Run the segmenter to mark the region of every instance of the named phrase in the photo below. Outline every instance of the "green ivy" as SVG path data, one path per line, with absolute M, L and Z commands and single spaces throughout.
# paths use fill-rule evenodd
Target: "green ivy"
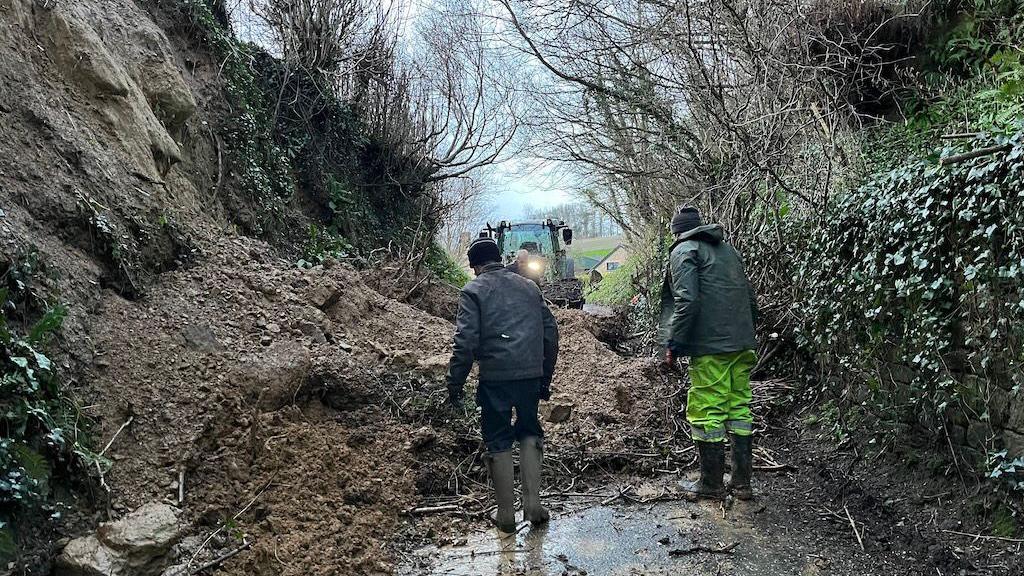
M 230 108 L 229 116 L 224 122 L 224 140 L 230 173 L 238 182 L 233 188 L 245 194 L 245 206 L 230 206 L 252 216 L 243 219 L 241 223 L 257 236 L 267 236 L 283 221 L 286 205 L 293 195 L 294 185 L 288 154 L 275 140 L 275 123 L 270 106 L 254 72 L 254 63 L 263 53 L 259 47 L 239 42 L 233 35 L 218 24 L 206 0 L 181 0 L 181 5 L 195 25 L 197 35 L 221 63 L 221 73 L 225 79 L 226 94 Z
M 36 256 L 30 255 L 7 264 L 0 295 L 4 313 L 0 317 L 0 447 L 0 559 L 13 552 L 15 521 L 29 512 L 44 510 L 56 517 L 51 499 L 54 473 L 76 468 L 85 470 L 106 464 L 81 441 L 84 436 L 74 403 L 60 381 L 54 363 L 42 350 L 60 328 L 67 313 L 66 308 L 60 305 L 46 307 L 34 289 L 33 280 L 39 269 Z M 42 305 L 44 312 L 25 328 L 22 321 Z
M 797 254 L 795 277 L 803 292 L 794 308 L 805 319 L 797 335 L 800 342 L 820 360 L 826 373 L 838 376 L 837 382 L 865 382 L 864 407 L 884 417 L 912 420 L 938 434 L 947 417 L 958 410 L 967 419 L 989 421 L 1000 407 L 996 388 L 1018 391 L 1022 382 L 1020 345 L 1024 339 L 1024 140 L 1020 124 L 1012 137 L 980 138 L 966 146 L 972 150 L 999 143 L 1011 146 L 1009 151 L 945 167 L 930 159 L 911 162 L 871 180 L 843 196 L 831 207 L 823 225 L 812 232 L 806 249 Z M 930 156 L 948 156 L 964 149 L 943 148 Z M 905 375 L 894 379 L 893 369 Z
M 424 262 L 427 268 L 432 271 L 435 275 L 444 281 L 457 287 L 461 288 L 470 281 L 470 277 L 463 267 L 457 263 L 445 249 L 435 242 L 428 249 L 427 257 Z

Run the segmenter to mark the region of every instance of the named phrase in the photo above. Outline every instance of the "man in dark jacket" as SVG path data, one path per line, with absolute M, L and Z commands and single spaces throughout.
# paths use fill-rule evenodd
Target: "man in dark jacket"
M 550 399 L 550 386 L 558 353 L 558 331 L 556 322 L 535 283 L 506 269 L 500 262 L 499 248 L 492 238 L 479 238 L 471 244 L 467 255 L 477 277 L 461 291 L 453 351 L 447 375 L 449 399 L 456 408 L 463 405 L 463 387 L 475 360 L 479 365 L 479 381 L 476 400 L 481 409 L 482 435 L 487 448 L 486 460 L 494 489 L 497 506 L 496 523 L 501 532 L 515 533 L 514 480 L 512 453 L 513 441 L 518 440 L 520 447 L 520 469 L 524 518 L 535 524 L 543 524 L 550 516 L 540 503 L 540 490 L 543 434 L 537 412 L 539 400 Z
M 682 483 L 685 494 L 694 499 L 702 497 L 721 498 L 726 494 L 723 482 L 725 437 L 728 432 L 732 449 L 733 465 L 730 487 L 737 498 L 746 500 L 753 497 L 750 481 L 752 419 L 749 407 L 751 399 L 750 374 L 756 363 L 756 341 L 754 327 L 757 314 L 756 298 L 745 272 L 741 257 L 725 240 L 722 228 L 717 224 L 703 225 L 698 210 L 687 207 L 675 214 L 670 228 L 676 239 L 670 251 L 669 265 L 662 291 L 661 325 L 666 346 L 666 362 L 671 365 L 678 356 L 689 356 L 690 387 L 687 398 L 686 414 L 700 458 L 700 481 Z

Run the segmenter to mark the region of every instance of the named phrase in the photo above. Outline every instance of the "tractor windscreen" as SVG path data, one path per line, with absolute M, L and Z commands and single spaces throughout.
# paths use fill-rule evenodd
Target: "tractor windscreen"
M 511 226 L 504 239 L 503 253 L 513 253 L 518 250 L 525 249 L 531 254 L 550 255 L 554 252 L 550 228 L 541 224 L 516 224 Z

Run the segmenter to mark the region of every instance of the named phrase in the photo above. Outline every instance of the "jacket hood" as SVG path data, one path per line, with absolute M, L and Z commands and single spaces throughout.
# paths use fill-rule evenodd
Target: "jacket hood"
M 724 231 L 720 224 L 707 224 L 692 229 L 678 237 L 677 241 L 696 240 L 703 240 L 715 244 L 722 242 L 724 239 Z

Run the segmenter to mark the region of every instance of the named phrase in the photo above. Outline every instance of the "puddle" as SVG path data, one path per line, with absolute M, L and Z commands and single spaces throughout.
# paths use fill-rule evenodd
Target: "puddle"
M 603 316 L 610 317 L 615 316 L 615 310 L 611 307 L 605 305 L 589 303 L 585 303 L 583 307 L 583 311 L 594 316 Z
M 775 576 L 779 574 L 818 575 L 818 557 L 794 543 L 790 535 L 772 540 L 759 533 L 748 519 L 754 508 L 732 509 L 723 521 L 721 508 L 710 504 L 693 505 L 674 503 L 662 503 L 643 507 L 596 507 L 554 518 L 548 527 L 523 529 L 515 538 L 498 539 L 495 531 L 470 535 L 465 545 L 439 548 L 429 547 L 416 551 L 414 563 L 398 570 L 401 576 L 440 575 L 463 576 L 497 575 L 550 576 L 609 575 L 710 575 L 723 574 Z M 698 551 L 679 553 L 699 546 L 718 550 L 734 544 L 731 553 L 721 554 Z

